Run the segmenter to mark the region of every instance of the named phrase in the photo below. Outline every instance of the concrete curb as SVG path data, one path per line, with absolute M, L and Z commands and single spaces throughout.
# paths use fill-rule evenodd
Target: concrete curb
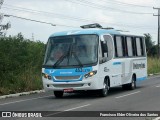
M 155 74 L 148 74 L 148 76 L 153 76 Z
M 148 76 L 159 75 L 160 75 L 160 73 L 156 73 L 152 74 L 148 74 Z
M 32 94 L 41 93 L 45 91 L 43 90 L 37 90 L 33 91 L 25 92 L 20 93 L 12 94 L 0 96 L 0 99 L 3 99 L 8 98 L 21 96 L 26 95 Z

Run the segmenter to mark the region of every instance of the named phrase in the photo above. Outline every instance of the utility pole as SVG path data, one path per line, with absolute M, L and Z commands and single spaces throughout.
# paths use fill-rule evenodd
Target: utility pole
M 160 58 L 160 8 L 154 8 L 154 7 L 152 8 L 158 10 L 158 15 L 152 15 L 154 16 L 158 16 L 158 49 L 157 53 L 158 53 L 157 57 Z

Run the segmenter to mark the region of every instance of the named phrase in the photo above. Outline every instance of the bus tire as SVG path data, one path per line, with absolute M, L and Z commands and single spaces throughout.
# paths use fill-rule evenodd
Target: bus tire
M 62 98 L 63 96 L 63 91 L 54 91 L 54 94 L 56 98 Z
M 109 89 L 108 80 L 105 79 L 103 85 L 103 89 L 100 89 L 99 93 L 100 97 L 106 97 L 108 94 Z
M 133 74 L 132 79 L 132 80 L 130 84 L 128 84 L 128 89 L 130 90 L 134 90 L 136 87 L 136 78 Z

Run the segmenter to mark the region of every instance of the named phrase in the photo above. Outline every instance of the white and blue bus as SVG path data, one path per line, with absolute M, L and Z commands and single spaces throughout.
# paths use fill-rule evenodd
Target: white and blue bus
M 147 79 L 147 61 L 146 52 L 145 41 L 143 36 L 129 35 L 123 34 L 113 29 L 107 29 L 103 28 L 98 24 L 88 24 L 90 25 L 81 26 L 83 29 L 55 33 L 50 36 L 47 44 L 45 56 L 42 71 L 42 76 L 43 84 L 45 91 L 53 90 L 56 97 L 62 97 L 65 92 L 71 92 L 92 90 L 96 90 L 100 96 L 107 96 L 109 88 L 117 86 L 121 86 L 125 89 L 131 89 L 131 90 L 136 88 L 136 82 Z

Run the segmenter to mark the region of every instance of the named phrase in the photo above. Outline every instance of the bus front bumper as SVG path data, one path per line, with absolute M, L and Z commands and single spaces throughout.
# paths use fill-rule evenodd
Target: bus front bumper
M 66 82 L 54 82 L 54 81 L 43 78 L 42 77 L 43 82 L 43 86 L 45 91 L 52 91 L 50 90 L 55 91 L 63 91 L 65 89 L 73 89 L 73 91 L 86 90 L 92 90 L 101 89 L 102 87 L 103 86 L 99 87 L 101 86 L 97 84 L 100 84 L 95 82 L 97 81 L 93 79 L 94 78 L 80 81 Z

